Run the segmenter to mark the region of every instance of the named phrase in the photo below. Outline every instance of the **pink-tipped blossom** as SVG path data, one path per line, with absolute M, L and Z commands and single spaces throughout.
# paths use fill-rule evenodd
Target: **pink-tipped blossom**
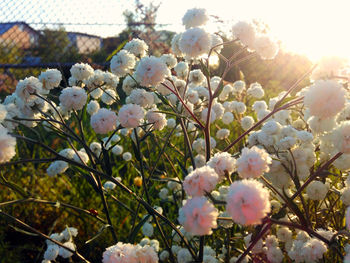
M 271 208 L 269 198 L 269 193 L 267 189 L 263 187 L 262 183 L 252 179 L 245 179 L 240 181 L 236 181 L 230 186 L 228 194 L 226 198 L 226 207 L 227 211 L 232 218 L 234 222 L 244 225 L 251 225 L 260 224 L 263 218 L 269 213 Z
M 179 210 L 179 216 L 178 220 L 184 227 L 184 229 L 194 235 L 198 235 L 200 236 L 204 235 L 208 235 L 212 233 L 212 229 L 217 227 L 217 223 L 218 211 L 213 204 L 208 201 L 205 197 L 194 197 L 194 198 L 187 200 L 185 205 Z
M 216 186 L 218 182 L 219 177 L 217 173 L 216 173 L 214 169 L 208 166 L 203 166 L 203 167 L 195 169 L 195 170 L 188 174 L 183 183 L 183 187 L 188 196 L 203 196 L 206 192 L 210 192 L 215 189 Z
M 253 148 L 243 148 L 241 156 L 237 160 L 237 171 L 240 177 L 243 178 L 256 178 L 262 176 L 264 173 L 269 171 L 269 164 L 271 164 L 272 160 L 268 153 L 263 149 L 261 149 L 255 146 L 251 147 Z
M 90 123 L 95 132 L 101 134 L 105 134 L 109 132 L 114 130 L 116 127 L 117 115 L 112 111 L 105 108 L 101 108 L 94 114 L 91 117 Z
M 118 116 L 119 121 L 123 127 L 128 128 L 135 128 L 140 125 L 144 117 L 144 110 L 139 105 L 133 104 L 125 104 L 120 108 Z

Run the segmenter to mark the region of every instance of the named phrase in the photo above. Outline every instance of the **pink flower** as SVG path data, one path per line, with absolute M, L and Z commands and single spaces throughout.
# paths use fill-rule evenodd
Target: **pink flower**
M 142 120 L 144 117 L 144 110 L 139 105 L 133 104 L 126 104 L 121 107 L 119 111 L 118 118 L 122 126 L 126 128 L 135 128 L 140 125 Z
M 337 127 L 332 131 L 332 141 L 337 151 L 342 152 L 348 154 L 350 154 L 350 121 L 344 121 Z
M 334 117 L 336 115 L 344 108 L 346 100 L 346 92 L 342 85 L 337 82 L 333 80 L 318 80 L 305 92 L 304 102 L 305 106 L 309 108 L 311 115 L 316 116 L 322 119 Z
M 134 74 L 135 78 L 140 84 L 141 85 L 146 87 L 155 86 L 159 83 L 163 81 L 164 81 L 165 77 L 170 75 L 170 71 L 164 62 L 160 59 L 156 57 L 152 56 L 150 57 L 145 57 L 141 59 L 137 66 Z
M 183 225 L 185 230 L 195 235 L 208 235 L 212 233 L 212 228 L 217 228 L 217 223 L 218 211 L 213 204 L 208 201 L 205 197 L 194 197 L 194 198 L 187 200 L 186 204 L 179 210 L 179 216 L 178 221 Z
M 183 187 L 188 196 L 202 196 L 207 192 L 211 192 L 216 187 L 219 178 L 214 169 L 208 166 L 204 166 L 196 169 L 189 174 L 188 175 L 185 179 L 183 183 Z
M 227 211 L 232 218 L 234 222 L 244 225 L 251 225 L 260 224 L 262 219 L 270 212 L 270 208 L 269 193 L 267 189 L 263 187 L 262 183 L 255 180 L 249 179 L 250 180 L 244 179 L 245 180 L 235 182 L 230 186 L 226 201 L 227 202 L 226 207 Z
M 217 174 L 222 178 L 219 179 L 222 179 L 225 175 L 225 171 L 229 174 L 233 172 L 235 170 L 236 166 L 236 160 L 229 153 L 225 152 L 220 152 L 222 153 L 217 153 L 211 158 L 207 164 L 209 166 L 214 169 Z
M 240 177 L 245 178 L 256 178 L 260 176 L 265 172 L 269 172 L 269 164 L 271 164 L 272 160 L 268 153 L 263 149 L 261 149 L 255 146 L 254 145 L 251 149 L 247 148 L 243 148 L 241 156 L 237 160 L 237 171 Z
M 102 262 L 105 263 L 156 263 L 159 261 L 158 256 L 154 249 L 148 245 L 142 246 L 138 245 L 134 245 L 126 243 L 118 242 L 117 244 L 109 247 L 106 250 L 103 254 Z
M 96 113 L 92 115 L 90 122 L 92 127 L 96 133 L 103 134 L 105 134 L 109 132 L 114 130 L 116 127 L 117 115 L 112 111 L 105 108 L 100 108 Z
M 87 100 L 87 95 L 84 89 L 76 86 L 72 87 L 68 87 L 62 90 L 60 97 L 59 95 L 60 104 L 67 110 L 81 110 L 84 106 Z

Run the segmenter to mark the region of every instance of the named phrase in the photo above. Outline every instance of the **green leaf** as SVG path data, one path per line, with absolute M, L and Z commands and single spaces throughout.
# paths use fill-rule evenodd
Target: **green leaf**
M 129 243 L 133 244 L 135 241 L 135 237 L 136 239 L 137 234 L 140 230 L 143 225 L 147 222 L 151 215 L 147 215 L 146 217 L 142 219 L 140 223 L 136 226 L 131 234 L 130 233 L 129 239 Z
M 26 191 L 16 184 L 7 180 L 3 175 L 1 175 L 0 180 L 1 180 L 0 184 L 2 184 L 19 193 L 22 197 L 26 197 L 26 198 L 30 196 Z
M 111 54 L 107 57 L 106 62 L 110 61 L 113 56 L 121 50 L 128 41 L 126 40 L 122 42 Z
M 206 66 L 203 62 L 204 61 L 200 60 L 201 68 L 202 71 L 207 78 L 210 78 L 210 74 Z
M 97 233 L 97 234 L 90 239 L 85 242 L 85 244 L 87 244 L 93 241 L 99 237 L 103 232 L 103 231 L 109 227 L 111 226 L 108 224 L 106 224 L 102 226 Z

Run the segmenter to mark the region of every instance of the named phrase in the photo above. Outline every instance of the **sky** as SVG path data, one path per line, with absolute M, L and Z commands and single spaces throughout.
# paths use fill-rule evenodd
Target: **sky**
M 350 8 L 350 0 L 239 0 L 217 0 L 213 1 L 201 0 L 156 0 L 155 3 L 161 3 L 157 18 L 157 23 L 164 25 L 163 29 L 178 31 L 184 31 L 181 20 L 187 9 L 195 7 L 207 8 L 209 14 L 218 16 L 225 21 L 223 28 L 228 30 L 235 22 L 242 20 L 259 19 L 268 24 L 274 37 L 282 42 L 283 48 L 289 51 L 306 55 L 311 59 L 315 61 L 326 55 L 335 55 L 350 58 L 350 39 L 348 31 L 349 20 L 348 15 Z M 117 35 L 126 25 L 122 14 L 125 9 L 134 10 L 134 2 L 130 0 L 0 0 L 0 22 L 19 21 L 25 21 L 35 28 L 41 29 L 45 26 L 51 28 L 63 26 L 70 31 L 76 31 L 99 35 L 103 37 Z M 208 25 L 208 29 L 213 30 L 215 25 Z M 143 3 L 148 4 L 151 0 L 144 0 Z

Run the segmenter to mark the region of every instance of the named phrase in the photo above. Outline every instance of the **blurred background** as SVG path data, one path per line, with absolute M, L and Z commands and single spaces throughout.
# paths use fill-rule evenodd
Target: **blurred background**
M 95 68 L 107 69 L 111 58 L 127 41 L 135 37 L 142 39 L 148 44 L 152 55 L 157 55 L 170 52 L 170 43 L 174 33 L 184 30 L 181 19 L 188 8 L 182 1 L 160 1 L 93 0 L 62 0 L 58 1 L 50 0 L 0 0 L 0 98 L 14 89 L 19 80 L 31 75 L 39 75 L 41 70 L 48 68 L 57 68 L 62 71 L 65 77 L 69 77 L 69 68 L 76 62 L 90 63 Z M 232 81 L 242 78 L 241 71 L 246 72 L 244 77 L 247 82 L 259 81 L 263 85 L 274 90 L 285 89 L 312 65 L 308 58 L 295 52 L 281 51 L 274 61 L 259 61 L 255 58 L 234 69 L 227 80 Z M 203 2 L 193 1 L 190 5 L 207 8 L 212 17 L 207 29 L 218 33 L 225 39 L 230 38 L 230 28 L 235 19 L 248 19 L 258 14 L 254 10 L 242 4 L 241 12 L 225 11 L 219 6 L 229 4 L 234 6 L 232 2 L 224 1 L 215 6 L 212 2 Z M 229 55 L 238 47 L 232 46 L 224 49 L 223 54 Z M 220 74 L 222 68 L 219 64 L 216 74 Z

